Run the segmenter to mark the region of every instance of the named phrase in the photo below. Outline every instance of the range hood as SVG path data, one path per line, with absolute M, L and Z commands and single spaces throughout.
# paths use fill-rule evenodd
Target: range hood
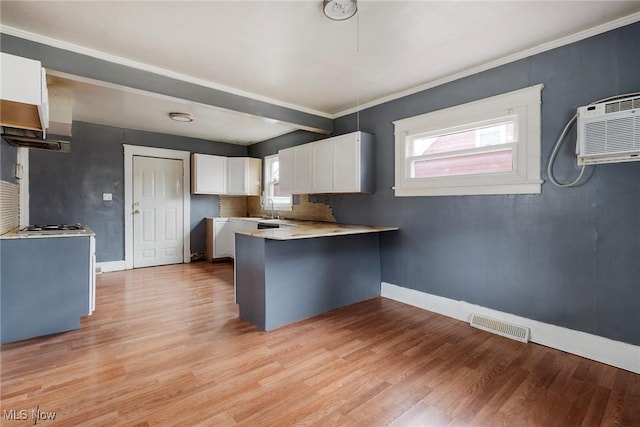
M 6 127 L 2 127 L 1 137 L 10 144 L 14 146 L 49 150 L 63 152 L 67 153 L 70 152 L 70 142 L 68 141 L 48 139 L 44 138 L 44 133 L 40 131 L 22 129 Z

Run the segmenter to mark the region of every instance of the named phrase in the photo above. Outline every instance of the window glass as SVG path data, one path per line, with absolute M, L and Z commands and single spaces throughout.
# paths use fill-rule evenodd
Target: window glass
M 265 188 L 263 200 L 263 208 L 266 210 L 271 209 L 272 205 L 274 210 L 291 210 L 292 201 L 291 200 L 291 195 L 281 192 L 279 180 L 279 164 L 278 155 L 274 155 L 270 156 L 266 156 L 264 161 L 265 165 L 264 170 L 265 170 L 264 185 Z

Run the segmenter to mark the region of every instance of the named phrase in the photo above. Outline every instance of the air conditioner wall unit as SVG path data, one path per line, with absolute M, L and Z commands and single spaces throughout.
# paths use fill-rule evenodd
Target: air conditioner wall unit
M 611 163 L 635 161 L 640 161 L 640 95 L 581 107 L 578 108 L 577 137 L 576 151 L 578 165 L 588 164 Z

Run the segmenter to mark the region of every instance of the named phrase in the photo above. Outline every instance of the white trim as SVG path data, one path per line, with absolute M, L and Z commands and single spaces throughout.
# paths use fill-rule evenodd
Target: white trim
M 334 115 L 274 99 L 220 84 L 162 68 L 139 62 L 81 46 L 23 30 L 10 26 L 2 25 L 0 32 L 39 43 L 58 48 L 93 57 L 99 59 L 118 64 L 157 74 L 232 94 L 307 113 L 326 118 L 333 119 Z
M 269 183 L 271 175 L 269 165 L 270 162 L 277 158 L 279 162 L 279 154 L 275 154 L 266 156 L 263 159 L 263 187 L 261 202 L 261 210 L 265 211 L 269 210 L 269 204 L 264 200 L 268 199 L 272 199 L 272 203 L 275 196 L 270 195 L 267 188 L 270 184 Z M 291 194 L 289 197 L 289 203 L 273 203 L 273 210 L 276 211 L 292 211 L 293 200 L 293 196 Z
M 640 21 L 640 11 L 630 15 L 602 24 L 556 40 L 541 44 L 532 48 L 503 57 L 447 76 L 442 78 L 425 83 L 403 91 L 373 100 L 364 104 L 335 113 L 333 119 L 341 117 L 401 98 L 411 95 L 469 76 L 510 63 L 560 47 L 586 39 L 614 29 L 619 28 Z
M 125 227 L 125 269 L 133 269 L 133 220 L 132 216 L 133 200 L 133 155 L 141 156 L 162 158 L 182 160 L 183 164 L 183 234 L 184 238 L 183 245 L 183 263 L 187 263 L 191 262 L 190 241 L 190 152 L 184 151 L 123 144 L 124 150 L 124 180 L 125 200 L 124 205 Z
M 29 218 L 30 214 L 29 207 L 30 194 L 29 187 L 30 183 L 29 178 L 29 149 L 25 147 L 19 147 L 17 150 L 17 155 L 16 162 L 22 166 L 22 174 L 19 180 L 19 225 L 21 229 L 30 225 Z
M 91 315 L 95 311 L 96 291 L 96 274 L 97 270 L 96 263 L 96 240 L 94 234 L 90 238 L 90 251 L 89 274 L 89 300 L 88 307 L 89 305 L 88 315 Z
M 387 298 L 466 322 L 470 321 L 472 312 L 526 327 L 531 329 L 530 341 L 546 346 L 640 374 L 640 346 L 625 343 L 598 336 L 518 316 L 461 301 L 454 300 L 399 286 L 388 283 L 381 282 L 381 296 Z
M 96 263 L 96 271 L 100 273 L 112 272 L 125 270 L 125 263 L 124 259 L 119 261 L 114 261 L 102 262 Z
M 541 194 L 541 92 L 545 85 L 539 84 L 533 86 L 399 120 L 393 121 L 395 137 L 395 196 L 401 197 L 414 196 L 518 194 Z M 412 138 L 427 135 L 443 135 L 473 128 L 481 123 L 501 119 L 508 116 L 515 119 L 517 135 L 512 144 L 513 158 L 513 167 L 511 171 L 492 173 L 483 173 L 437 177 L 416 178 L 410 176 L 409 161 L 407 154 L 407 144 Z M 481 148 L 487 152 L 494 148 L 489 146 Z M 463 151 L 449 152 L 449 155 L 463 153 Z

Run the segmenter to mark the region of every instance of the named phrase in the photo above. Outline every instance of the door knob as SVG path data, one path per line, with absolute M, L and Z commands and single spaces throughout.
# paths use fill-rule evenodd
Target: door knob
M 137 208 L 133 213 L 135 215 L 140 214 L 140 212 Z

